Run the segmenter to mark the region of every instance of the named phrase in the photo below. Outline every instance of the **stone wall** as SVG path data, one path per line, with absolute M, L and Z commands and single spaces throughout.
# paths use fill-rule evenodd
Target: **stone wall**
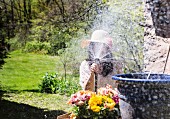
M 170 47 L 170 0 L 145 0 L 145 17 L 146 21 L 144 31 L 145 29 L 144 38 L 144 57 L 145 71 L 150 71 L 156 73 L 165 73 L 170 74 L 170 56 L 167 58 Z M 167 60 L 167 65 L 166 63 Z M 166 64 L 166 68 L 165 66 Z

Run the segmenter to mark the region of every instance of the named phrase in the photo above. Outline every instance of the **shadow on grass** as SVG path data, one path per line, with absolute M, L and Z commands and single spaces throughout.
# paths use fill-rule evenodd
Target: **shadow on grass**
M 2 97 L 5 92 L 4 91 L 0 89 L 0 101 Z
M 29 90 L 24 90 L 22 91 L 33 92 L 39 92 L 40 94 L 40 90 L 36 89 L 33 89 Z
M 25 92 L 34 92 L 41 93 L 40 90 L 36 89 L 24 90 L 18 90 L 9 89 L 5 90 L 0 90 L 0 92 L 7 92 L 14 93 L 27 91 Z
M 57 117 L 58 116 L 65 113 L 64 111 L 60 110 L 49 111 L 45 111 L 42 109 L 38 108 L 25 104 L 20 103 L 12 102 L 5 100 L 0 100 L 0 118 L 3 119 L 56 119 Z

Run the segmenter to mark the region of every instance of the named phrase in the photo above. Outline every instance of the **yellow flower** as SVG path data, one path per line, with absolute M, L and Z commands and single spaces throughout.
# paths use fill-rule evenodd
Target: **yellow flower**
M 88 101 L 89 106 L 97 105 L 101 105 L 102 103 L 102 96 L 96 95 L 94 96 L 92 96 L 89 101 L 89 103 Z
M 113 110 L 116 103 L 112 102 L 114 103 L 105 103 L 105 105 L 108 109 L 109 107 L 109 110 Z
M 93 112 L 99 112 L 101 108 L 100 106 L 102 103 L 102 96 L 96 95 L 94 96 L 92 96 L 89 101 L 88 103 L 90 108 Z
M 101 107 L 95 105 L 91 107 L 91 110 L 94 112 L 100 112 Z
M 106 100 L 108 103 L 113 103 L 114 102 L 111 98 L 107 97 Z
M 104 103 L 104 107 L 107 108 L 109 108 L 109 110 L 113 110 L 115 105 L 117 104 L 109 97 L 105 96 L 103 96 Z

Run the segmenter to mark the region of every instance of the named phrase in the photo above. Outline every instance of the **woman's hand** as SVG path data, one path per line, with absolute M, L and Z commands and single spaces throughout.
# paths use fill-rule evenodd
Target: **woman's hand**
M 99 73 L 99 65 L 98 65 L 95 63 L 93 63 L 90 68 L 91 72 L 95 73 L 93 72 L 98 73 Z

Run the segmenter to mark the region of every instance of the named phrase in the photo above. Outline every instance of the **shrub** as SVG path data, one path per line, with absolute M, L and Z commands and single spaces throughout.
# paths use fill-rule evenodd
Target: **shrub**
M 76 79 L 72 78 L 64 80 L 64 78 L 60 78 L 62 79 L 57 80 L 56 91 L 56 93 L 61 94 L 65 94 L 69 96 L 74 93 L 78 91 L 79 89 L 80 91 L 80 87 Z
M 42 83 L 38 86 L 40 87 L 40 91 L 46 93 L 56 93 L 64 95 L 62 94 L 64 94 L 69 96 L 74 93 L 78 91 L 80 88 L 80 87 L 77 80 L 73 78 L 69 77 L 71 78 L 66 80 L 65 79 L 57 74 L 53 74 L 55 75 L 47 73 L 46 73 L 44 77 L 43 78 Z
M 50 93 L 55 93 L 55 88 L 57 81 L 56 79 L 57 75 L 58 74 L 52 75 L 51 75 L 47 73 L 46 73 L 44 77 L 43 78 L 42 83 L 39 85 L 40 89 L 41 92 Z
M 45 42 L 31 41 L 29 42 L 27 42 L 24 50 L 26 52 L 33 52 L 41 54 L 48 54 L 51 47 L 50 44 L 51 43 Z

